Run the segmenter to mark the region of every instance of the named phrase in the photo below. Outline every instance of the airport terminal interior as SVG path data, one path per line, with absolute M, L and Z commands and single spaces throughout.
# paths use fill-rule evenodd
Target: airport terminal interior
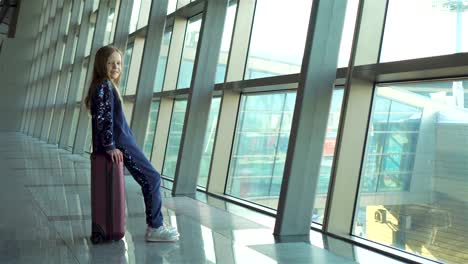
M 468 87 L 468 0 L 57 0 L 0 0 L 0 263 L 393 263 L 468 263 L 468 100 L 464 87 Z M 97 244 L 91 243 L 91 170 L 92 136 L 91 116 L 84 102 L 91 81 L 96 51 L 107 44 L 122 50 L 122 76 L 117 86 L 125 115 L 136 142 L 152 165 L 162 174 L 162 210 L 165 224 L 178 228 L 180 239 L 175 242 L 145 242 L 145 207 L 141 187 L 125 170 L 126 230 L 122 240 Z

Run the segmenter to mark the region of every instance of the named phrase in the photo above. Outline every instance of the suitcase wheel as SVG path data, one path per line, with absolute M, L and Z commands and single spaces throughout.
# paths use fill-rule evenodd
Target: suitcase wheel
M 103 238 L 102 234 L 98 233 L 93 233 L 90 238 L 91 242 L 94 244 L 98 244 L 102 242 L 103 242 L 104 239 Z

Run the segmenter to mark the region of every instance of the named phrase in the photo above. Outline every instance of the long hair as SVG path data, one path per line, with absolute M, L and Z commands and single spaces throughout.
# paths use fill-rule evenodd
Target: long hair
M 105 80 L 110 80 L 115 88 L 121 102 L 123 102 L 118 88 L 123 69 L 121 67 L 121 73 L 117 80 L 112 80 L 107 74 L 107 61 L 110 56 L 115 52 L 119 53 L 123 62 L 123 55 L 121 51 L 117 48 L 110 45 L 100 48 L 96 53 L 94 62 L 92 80 L 88 89 L 87 95 L 85 99 L 85 103 L 88 110 L 91 111 L 91 103 L 92 97 L 96 92 L 96 90 L 101 82 Z

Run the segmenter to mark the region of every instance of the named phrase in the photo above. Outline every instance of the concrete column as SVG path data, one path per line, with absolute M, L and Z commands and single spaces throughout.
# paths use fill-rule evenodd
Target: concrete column
M 221 46 L 224 25 L 228 4 L 228 0 L 222 1 L 209 0 L 205 2 L 199 39 L 194 63 L 194 67 L 184 124 L 182 132 L 181 142 L 176 169 L 173 188 L 173 194 L 194 194 L 196 190 L 198 174 L 203 151 L 203 147 L 212 98 L 219 53 Z
M 148 29 L 144 46 L 139 76 L 137 87 L 135 105 L 133 109 L 133 116 L 131 124 L 132 130 L 135 136 L 136 141 L 139 146 L 143 147 L 148 121 L 148 117 L 151 105 L 153 94 L 153 89 L 156 79 L 158 68 L 158 62 L 165 30 L 167 6 L 168 0 L 153 0 L 150 13 L 150 19 L 148 23 Z M 136 49 L 134 47 L 134 54 Z M 135 57 L 135 53 L 132 57 Z
M 302 64 L 289 140 L 274 232 L 276 236 L 299 235 L 309 235 L 313 208 L 316 192 L 316 185 L 318 180 L 329 112 L 338 61 L 338 56 L 347 2 L 342 0 L 315 0 L 312 6 Z
M 373 81 L 363 79 L 353 75 L 355 66 L 377 63 L 379 55 L 387 8 L 388 0 L 361 0 L 359 6 L 355 32 L 344 96 L 335 156 L 335 162 L 333 166 L 331 183 L 334 187 L 328 198 L 328 209 L 325 213 L 324 230 L 342 236 L 350 236 L 356 202 L 364 150 L 372 102 L 374 85 Z

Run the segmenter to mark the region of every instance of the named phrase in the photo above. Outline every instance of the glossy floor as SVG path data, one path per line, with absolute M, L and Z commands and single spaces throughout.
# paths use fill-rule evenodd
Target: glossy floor
M 144 238 L 145 224 L 143 198 L 139 187 L 131 176 L 126 177 L 127 207 L 127 230 L 124 239 L 118 242 L 96 245 L 92 245 L 89 240 L 91 222 L 90 217 L 90 168 L 89 159 L 84 156 L 73 155 L 69 152 L 29 137 L 16 133 L 0 133 L 0 159 L 2 183 L 0 193 L 0 263 L 257 263 L 400 263 L 383 256 L 322 235 L 316 232 L 311 232 L 310 238 L 298 238 L 280 242 L 275 240 L 272 234 L 274 219 L 239 206 L 199 193 L 194 197 L 171 197 L 169 190 L 164 190 L 163 211 L 166 223 L 177 227 L 181 235 L 177 243 L 145 243 Z

